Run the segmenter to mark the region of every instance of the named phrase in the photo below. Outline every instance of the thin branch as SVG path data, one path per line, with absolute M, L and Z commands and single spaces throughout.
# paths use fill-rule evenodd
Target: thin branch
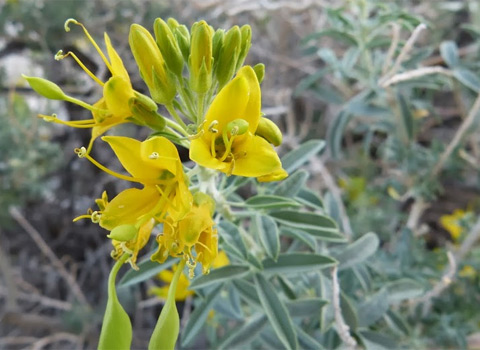
M 332 267 L 332 301 L 334 310 L 335 322 L 338 334 L 342 341 L 345 345 L 347 349 L 351 350 L 355 350 L 357 347 L 357 343 L 355 339 L 351 335 L 349 331 L 349 326 L 345 322 L 342 315 L 341 311 L 340 300 L 340 288 L 338 280 L 337 271 L 337 266 Z
M 457 268 L 457 262 L 452 252 L 448 251 L 447 256 L 449 264 L 442 278 L 436 283 L 432 289 L 421 297 L 412 301 L 412 305 L 415 306 L 419 304 L 423 304 L 422 310 L 422 314 L 426 315 L 430 309 L 432 304 L 432 300 L 440 295 L 452 282 L 455 276 Z
M 26 219 L 16 208 L 12 207 L 9 210 L 10 215 L 14 218 L 21 227 L 27 232 L 43 253 L 48 257 L 51 262 L 57 269 L 59 274 L 64 278 L 68 285 L 71 289 L 73 293 L 82 304 L 89 306 L 88 301 L 75 280 L 55 254 L 43 239 L 40 234 Z
M 399 41 L 400 37 L 400 25 L 397 23 L 392 23 L 392 41 L 387 53 L 382 70 L 382 74 L 385 74 L 392 61 L 393 57 L 398 46 Z
M 417 78 L 427 75 L 436 74 L 442 74 L 451 77 L 453 76 L 453 72 L 451 70 L 438 66 L 432 67 L 423 67 L 402 73 L 397 74 L 388 79 L 383 81 L 380 85 L 385 88 L 391 85 L 396 84 L 403 81 L 406 81 Z
M 471 131 L 471 127 L 480 109 L 480 93 L 476 99 L 469 112 L 467 116 L 463 121 L 453 138 L 445 150 L 440 157 L 437 163 L 432 170 L 431 177 L 436 176 L 443 168 L 445 163 L 468 131 Z
M 409 53 L 413 47 L 419 35 L 423 30 L 427 28 L 427 27 L 424 23 L 420 23 L 414 30 L 399 54 L 393 65 L 393 67 L 379 81 L 380 85 L 386 80 L 395 75 L 400 68 L 402 63 L 406 58 Z
M 14 295 L 15 298 L 30 302 L 39 302 L 42 306 L 47 307 L 52 307 L 61 310 L 67 311 L 72 309 L 72 304 L 64 301 L 51 298 L 42 295 L 31 293 L 18 292 Z M 0 297 L 6 296 L 7 297 L 9 296 L 9 292 L 7 288 L 0 286 Z

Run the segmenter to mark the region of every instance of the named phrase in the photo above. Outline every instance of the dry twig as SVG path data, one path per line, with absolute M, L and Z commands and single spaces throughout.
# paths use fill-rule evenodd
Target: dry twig
M 23 229 L 27 232 L 37 245 L 43 253 L 47 256 L 58 272 L 65 280 L 71 289 L 73 293 L 82 304 L 89 306 L 88 301 L 75 280 L 55 254 L 43 239 L 40 234 L 26 219 L 16 208 L 11 207 L 9 210 L 10 215 L 14 218 Z
M 341 311 L 340 300 L 340 288 L 338 280 L 337 271 L 337 266 L 334 266 L 332 270 L 332 301 L 334 310 L 335 322 L 338 334 L 342 341 L 345 345 L 347 349 L 351 350 L 355 350 L 357 347 L 357 343 L 355 339 L 351 335 L 349 331 L 349 326 L 345 322 L 342 315 Z

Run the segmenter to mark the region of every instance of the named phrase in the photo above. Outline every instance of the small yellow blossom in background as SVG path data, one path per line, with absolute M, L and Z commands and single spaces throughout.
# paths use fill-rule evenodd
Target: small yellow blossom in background
M 172 266 L 172 270 L 165 270 L 159 273 L 158 278 L 163 282 L 167 284 L 162 287 L 153 287 L 149 290 L 149 294 L 153 294 L 163 299 L 167 298 L 169 287 L 170 289 L 170 284 L 173 278 L 174 273 L 179 265 L 176 264 Z M 195 294 L 194 291 L 188 290 L 190 282 L 187 276 L 183 272 L 179 278 L 175 295 L 175 301 L 184 301 L 188 297 Z
M 252 67 L 246 66 L 239 70 L 237 76 L 226 85 L 215 98 L 207 112 L 199 137 L 191 141 L 190 158 L 197 163 L 205 167 L 219 170 L 229 175 L 235 175 L 249 177 L 256 177 L 260 181 L 275 181 L 280 180 L 288 176 L 283 168 L 280 160 L 271 143 L 266 138 L 255 134 L 261 119 L 261 97 L 260 86 L 256 75 Z
M 458 273 L 458 274 L 460 277 L 469 278 L 474 278 L 477 274 L 476 270 L 470 265 L 465 265 Z
M 176 270 L 178 265 L 176 264 L 172 266 L 172 270 L 165 270 L 161 272 L 157 275 L 158 279 L 167 285 L 160 287 L 153 287 L 149 290 L 149 294 L 153 294 L 161 298 L 166 299 L 174 273 Z M 179 279 L 175 296 L 175 301 L 184 301 L 187 297 L 195 294 L 194 291 L 188 290 L 189 284 L 190 286 L 190 281 L 186 275 L 187 274 L 182 274 Z M 217 268 L 228 265 L 229 261 L 228 257 L 224 251 L 220 251 L 215 259 L 212 263 L 211 267 Z
M 465 231 L 465 227 L 463 226 L 461 222 L 467 215 L 471 213 L 471 212 L 460 209 L 456 209 L 453 213 L 449 215 L 447 214 L 440 217 L 440 224 L 443 228 L 449 232 L 453 240 L 457 242 Z

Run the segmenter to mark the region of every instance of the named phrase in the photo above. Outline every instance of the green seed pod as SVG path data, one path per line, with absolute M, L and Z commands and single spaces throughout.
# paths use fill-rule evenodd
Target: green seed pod
M 128 315 L 123 308 L 120 303 L 117 296 L 115 286 L 115 282 L 118 271 L 125 261 L 129 258 L 129 254 L 124 254 L 115 264 L 109 276 L 108 285 L 108 299 L 102 325 L 98 347 L 99 350 L 112 350 L 110 349 L 126 350 L 130 349 L 132 338 L 132 326 Z
M 160 18 L 156 18 L 154 25 L 154 30 L 157 44 L 165 60 L 167 67 L 178 76 L 181 77 L 183 71 L 184 61 L 182 53 L 175 37 L 172 31 L 166 22 Z
M 29 77 L 22 74 L 22 77 L 27 80 L 32 89 L 41 95 L 49 99 L 56 100 L 66 100 L 67 97 L 60 87 L 54 83 L 48 80 L 42 78 L 36 77 Z
M 262 137 L 275 146 L 279 146 L 282 142 L 283 137 L 281 132 L 277 125 L 273 122 L 267 118 L 261 117 L 255 134 Z
M 245 134 L 248 130 L 249 124 L 246 120 L 242 119 L 236 119 L 227 124 L 226 128 L 230 135 L 241 135 Z
M 137 235 L 138 231 L 138 230 L 134 225 L 128 224 L 123 224 L 125 225 L 120 225 L 115 227 L 110 233 L 107 237 L 114 240 L 122 242 L 126 242 L 132 240 Z
M 185 265 L 185 260 L 181 259 L 170 285 L 168 292 L 167 299 L 163 307 L 156 325 L 148 345 L 148 350 L 156 350 L 160 349 L 169 350 L 174 350 L 176 342 L 178 337 L 180 324 L 179 319 L 179 315 L 176 306 L 175 299 L 175 295 L 179 278 Z

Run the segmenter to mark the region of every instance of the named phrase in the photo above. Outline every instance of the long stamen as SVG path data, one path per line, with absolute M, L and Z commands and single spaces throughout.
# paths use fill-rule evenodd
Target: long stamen
M 71 122 L 61 120 L 57 118 L 55 114 L 50 116 L 39 114 L 38 117 L 43 119 L 48 122 L 52 122 L 58 124 L 64 125 L 75 128 L 92 128 L 99 124 L 96 124 L 94 119 L 78 121 L 69 121 Z
M 64 27 L 66 32 L 70 32 L 69 24 L 72 23 L 81 26 L 85 34 L 97 51 L 107 66 L 110 71 L 112 71 L 112 67 L 111 65 L 102 51 L 82 23 L 79 22 L 72 18 L 70 18 L 65 22 Z
M 89 70 L 81 61 L 72 51 L 66 52 L 68 53 L 64 55 L 62 50 L 59 50 L 55 56 L 55 60 L 60 60 L 65 58 L 69 56 L 71 56 L 86 73 L 96 82 L 103 87 L 104 83 Z
M 89 160 L 93 164 L 103 171 L 113 176 L 123 180 L 139 183 L 144 184 L 158 184 L 162 180 L 141 179 L 137 179 L 137 178 L 120 174 L 109 169 L 103 165 L 99 163 L 88 154 L 86 148 L 84 147 L 74 149 L 74 152 L 81 158 L 85 158 Z
M 82 215 L 78 216 L 72 220 L 72 222 L 76 222 L 82 219 L 90 219 L 91 217 L 91 215 L 85 214 L 86 215 Z

